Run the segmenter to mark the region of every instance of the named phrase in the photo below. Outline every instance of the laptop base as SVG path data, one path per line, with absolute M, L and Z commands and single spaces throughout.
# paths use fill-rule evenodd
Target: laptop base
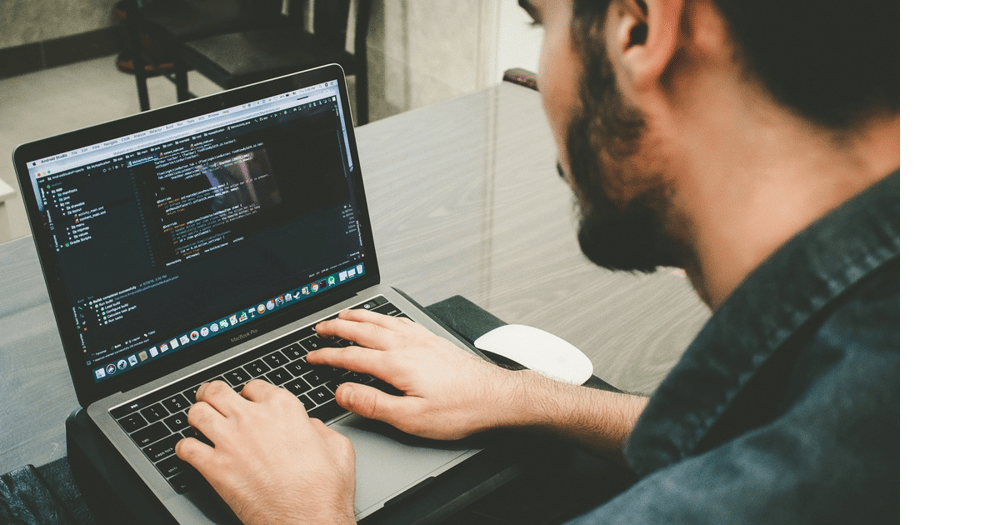
M 559 523 L 596 505 L 634 482 L 628 469 L 601 460 L 556 440 L 539 435 L 517 432 L 498 432 L 481 437 L 485 450 L 441 475 L 411 489 L 359 523 L 377 525 L 442 523 L 449 525 L 528 523 Z M 77 410 L 66 421 L 69 462 L 78 486 L 98 523 L 172 525 L 176 523 L 131 468 L 96 428 L 84 410 Z M 471 340 L 505 323 L 461 296 L 455 296 L 425 308 L 415 304 L 460 339 Z M 615 390 L 595 376 L 585 384 L 592 388 Z M 222 508 L 207 509 L 209 515 L 226 516 L 229 510 L 219 503 Z
M 528 460 L 532 446 L 524 438 L 510 435 L 497 435 L 490 438 L 486 450 L 439 476 L 414 487 L 388 503 L 384 508 L 360 522 L 367 524 L 387 524 L 440 523 L 459 513 L 480 499 L 519 477 L 534 460 Z M 80 489 L 98 521 L 110 523 L 142 523 L 172 525 L 177 523 L 96 427 L 84 410 L 77 410 L 66 421 L 69 462 Z M 494 323 L 503 323 L 464 298 L 457 297 L 426 308 L 411 300 L 416 307 L 437 321 L 442 321 L 434 314 L 443 315 L 448 319 L 440 324 L 462 340 L 477 336 L 480 329 L 492 329 Z M 204 503 L 206 515 L 216 517 L 223 523 L 232 515 L 221 501 Z M 455 321 L 463 318 L 468 321 L 488 319 L 484 326 L 469 327 Z M 418 493 L 419 497 L 408 497 Z
M 76 482 L 98 523 L 139 523 L 155 525 L 173 525 L 177 523 L 140 480 L 136 474 L 98 431 L 84 410 L 76 410 L 66 421 L 68 459 Z M 376 525 L 439 523 L 517 478 L 524 472 L 526 462 L 517 460 L 527 449 L 523 444 L 500 438 L 498 443 L 440 476 L 412 489 L 360 523 Z M 232 516 L 220 499 L 216 502 L 208 502 L 202 507 L 206 514 L 224 523 Z

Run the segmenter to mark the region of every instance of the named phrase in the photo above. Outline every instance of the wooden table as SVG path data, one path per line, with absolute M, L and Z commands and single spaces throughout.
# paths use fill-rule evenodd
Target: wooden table
M 356 130 L 383 279 L 426 305 L 454 295 L 463 295 L 510 323 L 529 324 L 555 333 L 582 349 L 594 362 L 596 374 L 621 390 L 650 393 L 708 317 L 708 310 L 700 303 L 681 272 L 665 270 L 649 277 L 614 273 L 594 267 L 581 254 L 576 241 L 576 222 L 571 192 L 555 173 L 555 148 L 537 93 L 515 85 L 503 84 L 453 100 L 373 123 Z M 24 237 L 0 246 L 0 391 L 4 404 L 0 411 L 0 473 L 28 463 L 40 465 L 65 455 L 64 420 L 77 405 L 32 241 Z

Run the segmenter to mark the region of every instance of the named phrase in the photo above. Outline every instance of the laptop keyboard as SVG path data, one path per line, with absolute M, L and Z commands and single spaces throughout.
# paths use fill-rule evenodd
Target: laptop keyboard
M 193 468 L 174 454 L 175 444 L 183 437 L 194 437 L 210 443 L 201 433 L 188 425 L 188 409 L 195 403 L 195 394 L 201 384 L 216 380 L 223 380 L 239 392 L 250 379 L 261 379 L 288 390 L 302 402 L 309 416 L 327 422 L 346 413 L 333 398 L 338 385 L 345 382 L 363 383 L 395 395 L 401 394 L 390 385 L 369 375 L 325 366 L 313 366 L 304 360 L 309 351 L 326 347 L 347 347 L 354 343 L 339 338 L 329 339 L 319 337 L 312 327 L 307 327 L 272 344 L 268 344 L 110 411 L 112 416 L 178 493 L 183 493 L 202 478 Z M 409 318 L 381 295 L 355 307 L 398 317 Z

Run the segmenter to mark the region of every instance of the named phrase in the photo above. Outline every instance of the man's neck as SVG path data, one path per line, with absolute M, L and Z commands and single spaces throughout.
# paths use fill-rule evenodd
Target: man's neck
M 795 117 L 763 119 L 759 122 L 767 124 L 756 129 L 732 129 L 722 135 L 728 143 L 725 147 L 691 157 L 705 160 L 697 173 L 707 175 L 697 178 L 685 196 L 694 225 L 693 238 L 696 266 L 689 270 L 695 285 L 710 308 L 717 309 L 747 275 L 790 238 L 830 211 L 899 168 L 899 116 L 870 120 L 864 128 L 850 135 L 840 135 L 810 127 Z

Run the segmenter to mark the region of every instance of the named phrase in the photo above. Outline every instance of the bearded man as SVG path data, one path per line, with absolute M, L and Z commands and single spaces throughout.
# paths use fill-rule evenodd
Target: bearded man
M 650 272 L 669 265 L 683 268 L 714 315 L 650 398 L 563 385 L 528 371 L 512 372 L 481 362 L 407 321 L 354 309 L 316 327 L 319 333 L 358 342 L 354 348 L 314 350 L 308 361 L 377 375 L 404 392 L 397 398 L 360 384 L 341 384 L 335 396 L 344 408 L 420 436 L 451 440 L 493 428 L 540 427 L 592 448 L 622 455 L 639 481 L 574 523 L 885 523 L 899 520 L 899 4 L 881 1 L 715 0 L 522 0 L 521 5 L 545 30 L 538 86 L 558 147 L 558 169 L 579 200 L 581 248 L 595 263 L 614 269 Z M 290 394 L 260 381 L 248 383 L 240 395 L 218 382 L 201 387 L 189 420 L 215 443 L 214 448 L 189 438 L 178 443 L 177 455 L 196 466 L 246 523 L 353 523 L 353 454 L 348 441 L 297 408 Z M 295 429 L 297 441 L 289 447 L 287 429 Z

